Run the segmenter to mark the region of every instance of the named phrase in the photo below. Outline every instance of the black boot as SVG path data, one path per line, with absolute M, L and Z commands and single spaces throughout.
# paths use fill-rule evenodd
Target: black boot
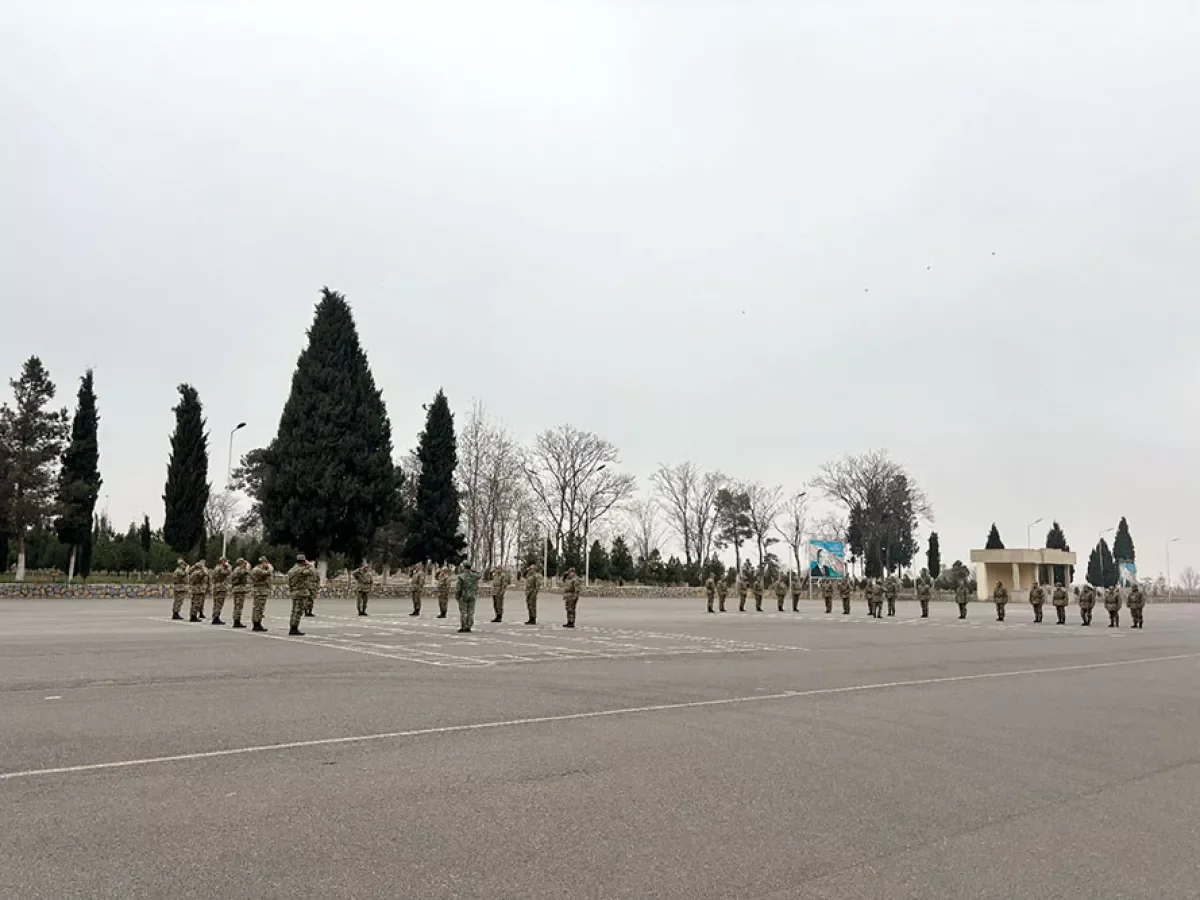
M 569 621 L 562 626 L 565 628 L 575 629 L 575 625 L 573 621 Z
M 304 633 L 300 631 L 297 627 L 291 627 L 288 632 L 289 636 L 304 636 Z
M 435 617 L 438 619 L 443 619 L 447 618 L 447 613 L 440 613 Z
M 201 621 L 200 617 L 192 615 L 188 618 L 189 623 L 197 623 Z
M 183 620 L 183 616 L 178 613 L 172 613 L 171 619 L 174 620 Z
M 503 622 L 501 618 L 497 616 L 490 621 L 494 624 Z
M 466 633 L 470 633 L 471 629 L 465 627 L 461 627 L 459 628 L 457 633 L 463 634 Z
M 260 623 L 253 623 L 251 631 L 256 632 L 266 632 L 269 630 Z
M 536 620 L 531 618 L 524 623 L 527 625 L 537 625 Z
M 239 620 L 234 620 L 233 625 L 232 623 L 232 628 L 237 629 L 244 629 L 246 626 Z
M 214 616 L 210 623 L 212 625 L 224 625 L 225 623 L 218 616 Z
M 416 617 L 420 616 L 420 612 L 415 610 L 408 615 L 411 617 Z
M 305 612 L 304 615 L 306 617 L 315 617 L 315 613 L 311 612 Z

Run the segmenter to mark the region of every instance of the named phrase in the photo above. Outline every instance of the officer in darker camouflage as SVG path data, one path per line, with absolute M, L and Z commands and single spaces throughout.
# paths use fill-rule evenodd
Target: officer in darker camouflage
M 1081 624 L 1084 626 L 1090 626 L 1092 619 L 1094 607 L 1096 600 L 1096 592 L 1094 587 L 1089 584 L 1085 584 L 1080 591 L 1078 599 L 1078 603 L 1081 615 Z
M 923 573 L 918 580 L 916 586 L 916 594 L 919 604 L 921 612 L 921 618 L 929 618 L 929 612 L 930 602 L 932 598 L 932 581 L 927 573 Z
M 1043 608 L 1046 597 L 1044 589 L 1036 580 L 1030 590 L 1029 596 L 1029 600 L 1034 612 L 1034 624 L 1043 622 Z
M 446 618 L 448 613 L 448 606 L 451 588 L 452 578 L 453 577 L 449 566 L 443 566 L 437 573 L 436 583 L 439 611 L 437 618 Z
M 842 604 L 842 613 L 848 616 L 851 612 L 852 586 L 849 577 L 845 577 L 838 581 L 838 591 Z
M 992 596 L 996 609 L 998 622 L 1003 622 L 1005 618 L 1005 611 L 1009 598 L 1009 593 L 1001 581 L 997 583 Z
M 419 564 L 412 566 L 410 578 L 410 590 L 413 608 L 410 616 L 415 617 L 421 615 L 421 605 L 426 576 L 424 567 Z
M 188 579 L 191 598 L 190 616 L 189 621 L 194 623 L 202 621 L 205 617 L 204 612 L 204 604 L 208 593 L 210 581 L 210 574 L 205 560 L 201 558 L 189 571 Z
M 562 588 L 567 620 L 563 627 L 575 629 L 576 615 L 580 592 L 580 584 L 574 568 L 570 568 L 564 579 Z
M 1104 606 L 1109 615 L 1110 621 L 1109 627 L 1119 627 L 1119 613 L 1122 603 L 1121 596 L 1119 590 L 1115 585 L 1107 589 L 1104 600 Z
M 252 632 L 264 632 L 268 630 L 262 624 L 266 603 L 270 596 L 272 579 L 274 572 L 273 567 L 265 557 L 260 557 L 258 563 L 250 572 L 250 576 L 252 603 Z
M 821 591 L 824 602 L 826 615 L 832 613 L 833 609 L 834 589 L 834 585 L 831 579 L 826 578 L 822 580 Z
M 755 577 L 752 587 L 752 591 L 754 596 L 756 611 L 762 612 L 762 605 L 764 590 L 764 579 L 761 570 Z
M 967 583 L 965 579 L 959 579 L 955 586 L 955 601 L 958 606 L 960 619 L 966 619 L 967 613 L 967 608 L 970 598 L 968 587 Z
M 230 584 L 233 600 L 233 617 L 232 628 L 241 629 L 247 627 L 241 622 L 246 597 L 249 592 L 250 566 L 244 558 L 239 558 L 230 575 Z
M 774 586 L 774 590 L 777 600 L 778 611 L 783 613 L 785 605 L 785 601 L 787 593 L 787 585 L 782 573 L 776 579 Z
M 299 629 L 299 624 L 307 606 L 310 588 L 309 573 L 309 564 L 304 554 L 297 554 L 295 565 L 286 572 L 287 587 L 292 603 L 289 632 L 289 636 L 305 636 Z
M 351 574 L 355 585 L 355 592 L 358 616 L 368 616 L 367 610 L 370 594 L 374 581 L 374 573 L 371 567 L 364 563 Z
M 492 584 L 494 613 L 493 623 L 501 623 L 503 618 L 505 596 L 509 582 L 508 572 L 502 567 L 495 567 Z
M 189 570 L 184 560 L 180 558 L 173 573 L 172 588 L 173 601 L 171 619 L 176 620 L 182 620 L 181 610 L 184 602 L 189 596 L 188 590 L 189 586 L 188 576 Z
M 1061 584 L 1055 586 L 1052 597 L 1052 603 L 1055 609 L 1057 620 L 1057 624 L 1061 625 L 1066 623 L 1066 608 L 1069 597 L 1066 587 Z
M 459 633 L 470 633 L 473 628 L 475 607 L 477 599 L 479 576 L 473 571 L 470 561 L 464 561 L 457 578 L 456 591 L 456 598 L 460 614 L 460 626 Z
M 713 575 L 709 574 L 704 584 L 707 602 L 707 612 L 712 615 L 715 611 L 714 606 L 714 602 L 716 591 L 716 583 Z
M 1132 627 L 1135 629 L 1143 629 L 1143 614 L 1145 603 L 1145 596 L 1139 584 L 1136 583 L 1131 587 L 1129 595 L 1126 601 L 1126 605 L 1130 612 L 1132 619 Z
M 887 603 L 887 615 L 890 617 L 896 615 L 896 603 L 898 592 L 898 581 L 894 575 L 889 575 L 885 581 L 883 588 L 883 593 Z
M 218 563 L 211 572 L 211 581 L 213 601 L 213 615 L 211 625 L 223 625 L 220 615 L 223 610 L 228 593 L 232 569 L 226 557 L 221 557 Z
M 537 625 L 537 603 L 541 580 L 539 573 L 534 566 L 529 565 L 525 574 L 525 594 L 528 617 L 526 625 Z
M 718 609 L 720 613 L 726 612 L 726 604 L 729 587 L 728 582 L 724 577 L 716 580 L 716 589 L 718 600 Z

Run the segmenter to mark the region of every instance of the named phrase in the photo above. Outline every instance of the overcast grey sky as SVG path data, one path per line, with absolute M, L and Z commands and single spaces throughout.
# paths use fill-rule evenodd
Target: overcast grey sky
M 1013 547 L 1036 517 L 1059 517 L 1075 550 L 1128 515 L 1144 575 L 1163 571 L 1164 542 L 1173 536 L 1172 571 L 1200 563 L 1197 391 L 1200 386 L 1200 115 L 1200 6 L 1193 2 L 932 2 L 569 2 L 390 3 L 41 1 L 0 3 L 0 266 L 6 277 L 0 360 L 7 379 L 30 353 L 41 354 L 70 404 L 82 369 L 96 367 L 104 483 L 118 527 L 145 511 L 158 523 L 176 384 L 198 387 L 213 435 L 213 483 L 223 482 L 227 430 L 242 419 L 241 452 L 271 440 L 321 285 L 347 293 L 391 416 L 398 453 L 414 444 L 427 399 L 442 385 L 461 418 L 475 397 L 523 439 L 565 420 L 610 438 L 643 484 L 656 463 L 689 459 L 738 477 L 799 486 L 825 459 L 886 446 L 928 490 L 947 562 L 982 544 L 993 519 Z

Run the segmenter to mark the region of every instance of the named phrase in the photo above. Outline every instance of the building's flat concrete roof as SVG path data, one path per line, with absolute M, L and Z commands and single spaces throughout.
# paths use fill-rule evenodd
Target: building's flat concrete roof
M 1055 549 L 1040 549 L 1015 548 L 1011 549 L 987 550 L 970 550 L 971 563 L 998 564 L 1007 563 L 1045 565 L 1076 565 L 1076 554 L 1072 551 L 1066 551 Z

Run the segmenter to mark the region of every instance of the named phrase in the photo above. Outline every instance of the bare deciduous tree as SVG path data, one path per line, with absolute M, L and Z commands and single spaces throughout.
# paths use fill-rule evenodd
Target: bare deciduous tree
M 624 508 L 628 521 L 633 552 L 636 560 L 649 559 L 652 553 L 659 549 L 663 529 L 658 518 L 659 506 L 652 498 L 637 498 L 625 504 Z
M 760 570 L 765 564 L 768 548 L 777 541 L 770 536 L 779 513 L 782 497 L 782 485 L 768 486 L 755 482 L 742 486 L 749 501 L 748 518 L 751 531 L 757 546 Z
M 782 525 L 777 524 L 776 529 L 791 550 L 796 574 L 802 576 L 801 552 L 807 525 L 808 502 L 806 492 L 797 492 L 788 498 L 781 508 Z
M 204 510 L 204 521 L 205 533 L 209 535 L 225 534 L 234 530 L 234 525 L 237 520 L 240 504 L 237 495 L 231 491 L 211 492 Z
M 472 408 L 458 443 L 459 455 L 458 473 L 463 524 L 469 557 L 482 567 L 491 568 L 498 564 L 507 564 L 514 549 L 516 530 L 515 515 L 525 488 L 519 447 L 507 431 L 489 419 L 483 405 L 477 401 Z
M 1200 590 L 1200 574 L 1193 567 L 1188 566 L 1179 574 L 1179 583 L 1184 592 L 1189 593 L 1194 593 Z

